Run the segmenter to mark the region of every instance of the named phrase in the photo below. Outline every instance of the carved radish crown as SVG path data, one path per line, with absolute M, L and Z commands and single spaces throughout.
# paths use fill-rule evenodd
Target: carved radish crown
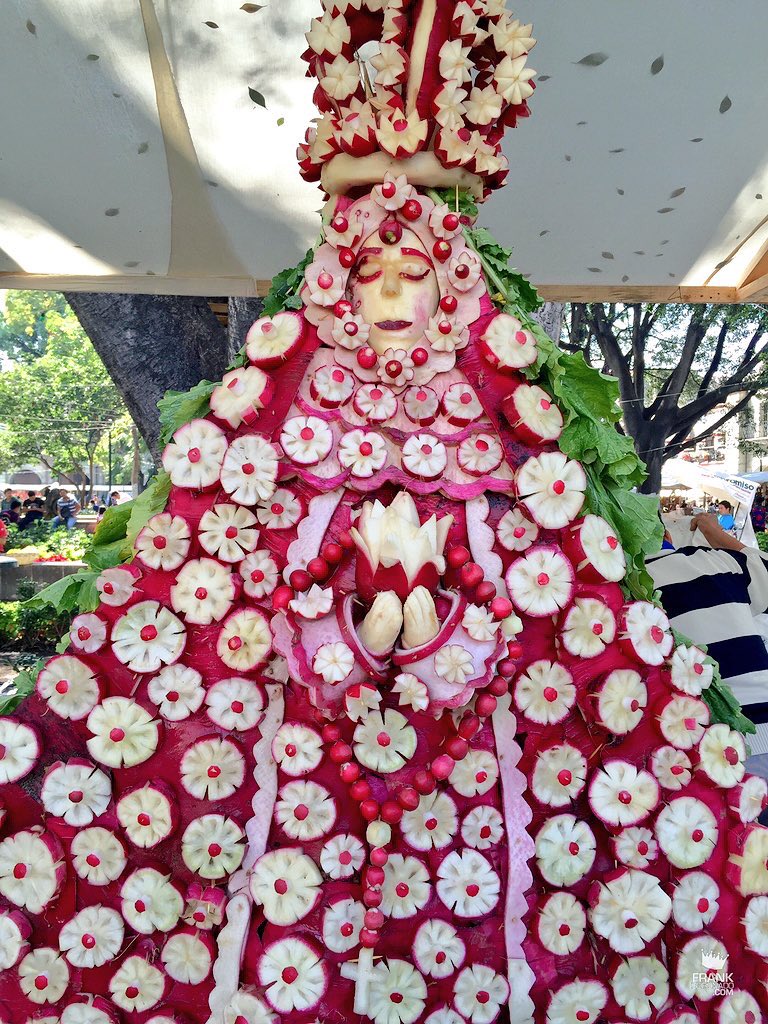
M 500 149 L 504 130 L 529 114 L 527 102 L 534 89 L 534 71 L 526 66 L 527 56 L 534 44 L 530 24 L 523 25 L 507 11 L 504 0 L 324 0 L 322 14 L 307 32 L 309 73 L 319 81 L 314 97 L 322 116 L 314 121 L 297 153 L 302 174 L 308 180 L 319 180 L 327 193 L 334 197 L 383 180 L 385 172 L 406 173 L 411 184 L 434 188 L 458 186 L 472 190 L 479 199 L 504 183 L 509 164 Z

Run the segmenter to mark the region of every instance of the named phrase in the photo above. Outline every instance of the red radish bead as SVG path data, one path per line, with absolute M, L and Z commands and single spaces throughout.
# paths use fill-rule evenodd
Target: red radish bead
M 344 552 L 340 544 L 333 543 L 329 543 L 324 545 L 321 552 L 322 557 L 331 565 L 336 565 L 342 560 Z
M 359 936 L 360 944 L 365 948 L 374 948 L 378 941 L 379 936 L 377 932 L 365 928 L 360 931 Z
M 452 248 L 450 244 L 447 240 L 438 240 L 433 246 L 433 254 L 438 261 L 444 262 L 452 255 Z
M 241 701 L 237 700 L 233 700 L 230 706 L 231 710 L 236 714 L 240 714 L 244 709 L 244 705 Z
M 207 853 L 212 857 L 217 857 L 222 853 L 222 848 L 219 843 L 213 843 L 209 844 Z
M 558 697 L 558 692 L 556 688 L 551 686 L 544 687 L 543 694 L 544 698 L 550 703 L 554 703 Z
M 352 756 L 352 750 L 350 746 L 342 741 L 338 741 L 333 744 L 329 752 L 330 760 L 336 764 L 342 764 L 351 760 Z
M 724 756 L 729 765 L 734 766 L 739 763 L 739 757 L 737 752 L 735 748 L 731 746 L 724 748 Z
M 648 852 L 649 848 L 648 844 L 644 839 L 638 842 L 637 849 L 641 856 L 645 856 Z
M 330 289 L 333 284 L 333 276 L 327 271 L 323 271 L 318 275 L 317 282 L 319 287 L 324 290 Z
M 360 806 L 360 813 L 365 820 L 370 822 L 376 819 L 379 815 L 379 805 L 377 801 L 371 799 L 363 800 Z
M 512 613 L 513 607 L 511 602 L 506 598 L 497 595 L 490 603 L 490 610 L 496 620 L 501 620 L 507 617 Z
M 381 929 L 384 923 L 384 915 L 379 909 L 372 909 L 365 912 L 364 923 L 365 927 L 375 931 Z
M 419 801 L 419 794 L 413 787 L 405 786 L 397 792 L 397 800 L 401 806 L 406 810 L 414 810 L 418 807 Z
M 572 781 L 572 773 L 567 769 L 562 769 L 557 776 L 558 781 L 560 785 L 565 787 L 570 785 Z
M 198 587 L 195 592 L 195 596 L 197 600 L 202 601 L 206 599 L 208 595 L 207 589 L 203 587 Z
M 403 809 L 395 800 L 387 800 L 382 804 L 381 811 L 381 816 L 383 821 L 391 825 L 399 823 L 402 818 L 403 813 Z
M 359 779 L 350 786 L 350 794 L 354 800 L 361 802 L 369 798 L 371 793 L 371 789 L 369 783 L 364 779 Z
M 118 727 L 116 727 L 110 730 L 109 737 L 112 742 L 120 742 L 124 739 L 125 733 L 123 729 Z
M 312 578 L 307 571 L 300 569 L 296 569 L 291 573 L 289 578 L 290 584 L 295 591 L 303 592 L 309 589 L 313 582 Z
M 353 250 L 345 247 L 339 250 L 338 258 L 342 267 L 349 269 L 354 265 L 356 258 L 355 254 Z
M 644 989 L 644 994 L 649 997 L 655 993 L 656 989 L 655 984 L 649 982 Z
M 456 297 L 453 295 L 445 295 L 440 300 L 440 307 L 442 311 L 451 314 L 456 311 L 458 303 Z
M 187 455 L 188 459 L 191 463 L 195 464 L 200 461 L 201 453 L 199 449 L 194 447 L 188 451 Z
M 420 347 L 415 349 L 411 353 L 411 358 L 415 366 L 423 366 L 429 360 L 429 352 L 425 349 Z
M 475 704 L 475 712 L 482 718 L 488 717 L 493 714 L 497 706 L 497 701 L 496 697 L 489 693 L 480 693 Z
M 478 895 L 479 891 L 479 886 L 475 883 L 469 883 L 465 888 L 466 894 L 472 898 Z
M 703 674 L 704 669 L 704 665 L 700 663 L 696 663 L 693 667 L 695 674 L 699 675 Z
M 508 681 L 501 676 L 496 676 L 491 681 L 487 688 L 488 693 L 496 697 L 502 696 L 508 692 L 509 686 Z
M 460 579 L 462 586 L 469 588 L 474 588 L 483 581 L 484 575 L 482 568 L 474 562 L 469 562 L 461 567 Z
M 330 572 L 330 567 L 323 557 L 317 557 L 310 560 L 307 566 L 307 570 L 314 579 L 322 581 L 326 579 Z
M 558 930 L 560 935 L 564 937 L 570 934 L 571 930 L 570 926 L 565 923 L 561 923 Z
M 704 834 L 702 830 L 697 828 L 692 831 L 691 837 L 693 842 L 698 843 L 702 841 L 704 837 Z
M 697 905 L 697 910 L 701 913 L 706 913 L 709 908 L 709 900 L 703 897 L 698 900 Z
M 500 660 L 496 667 L 498 673 L 508 679 L 510 679 L 516 673 L 516 666 L 510 657 Z
M 462 263 L 456 267 L 455 272 L 456 277 L 462 280 L 468 277 L 470 272 L 470 268 L 466 264 Z
M 349 229 L 349 223 L 347 218 L 340 214 L 337 214 L 331 222 L 332 229 L 337 232 L 343 234 Z
M 151 822 L 151 817 L 147 814 L 143 812 L 137 815 L 137 823 L 144 827 L 148 826 Z
M 239 650 L 241 647 L 243 642 L 240 636 L 234 636 L 229 639 L 227 646 L 230 650 L 235 651 Z
M 626 790 L 623 790 L 618 793 L 618 799 L 621 803 L 625 805 L 629 805 L 632 801 L 632 797 L 630 792 Z
M 274 883 L 274 888 L 276 893 L 282 895 L 286 894 L 288 890 L 288 886 L 287 882 L 283 879 L 277 879 Z
M 466 740 L 472 739 L 481 728 L 481 723 L 478 717 L 471 713 L 465 714 L 458 726 L 457 731 L 459 736 Z
M 496 594 L 496 588 L 494 584 L 489 581 L 484 580 L 478 584 L 475 595 L 477 602 L 483 604 L 493 600 Z
M 338 537 L 338 542 L 344 550 L 349 551 L 353 550 L 355 547 L 354 539 L 349 531 L 342 531 Z
M 14 878 L 18 879 L 22 879 L 26 877 L 28 869 L 26 864 L 22 863 L 17 863 L 13 869 L 13 874 Z
M 422 205 L 417 200 L 413 199 L 406 201 L 402 209 L 402 213 L 406 220 L 415 221 L 421 217 L 422 213 Z
M 381 188 L 381 192 L 384 198 L 391 199 L 395 196 L 396 192 L 396 187 L 395 183 L 391 181 L 387 181 L 382 184 Z
M 515 660 L 521 657 L 523 653 L 523 646 L 519 641 L 513 640 L 508 643 L 507 650 L 508 657 Z
M 467 754 L 469 749 L 469 745 L 466 740 L 457 735 L 452 737 L 446 742 L 445 747 L 446 753 L 455 761 L 462 760 Z
M 349 785 L 357 780 L 360 774 L 360 768 L 355 762 L 346 762 L 340 766 L 340 776 L 343 782 Z
M 439 780 L 444 780 L 449 777 L 453 770 L 455 763 L 453 758 L 446 754 L 442 754 L 435 758 L 431 765 L 430 769 L 433 776 Z
M 459 569 L 467 563 L 471 557 L 469 550 L 463 546 L 458 545 L 449 549 L 446 555 L 447 564 L 454 569 Z
M 443 227 L 448 231 L 452 232 L 457 230 L 460 224 L 459 216 L 455 213 L 448 213 L 443 218 Z
M 365 889 L 363 893 L 363 902 L 366 907 L 373 908 L 379 907 L 382 901 L 382 894 L 380 889 Z
M 90 866 L 95 867 L 99 866 L 101 862 L 99 857 L 93 853 L 89 853 L 86 857 L 86 861 Z
M 155 640 L 158 634 L 157 628 L 153 625 L 149 624 L 143 627 L 140 632 L 140 637 L 143 641 L 148 642 Z
M 286 967 L 282 970 L 281 977 L 285 984 L 291 984 L 296 981 L 299 975 L 298 970 L 293 965 Z
M 364 369 L 372 369 L 376 364 L 378 360 L 378 357 L 375 351 L 370 347 L 367 346 L 360 349 L 357 354 L 357 363 Z
M 382 885 L 385 879 L 385 873 L 382 867 L 371 866 L 366 869 L 365 876 L 366 887 L 377 886 Z
M 650 635 L 654 642 L 658 644 L 662 642 L 664 635 L 663 630 L 657 625 L 651 626 Z
M 540 572 L 537 577 L 537 581 L 538 585 L 543 587 L 548 585 L 550 581 L 550 578 L 548 574 L 544 572 Z
M 334 315 L 340 319 L 352 312 L 352 305 L 347 299 L 341 299 L 334 306 Z
M 55 688 L 56 692 L 60 694 L 66 694 L 69 689 L 69 684 L 67 680 L 62 679 L 56 682 Z
M 670 766 L 670 771 L 673 775 L 677 776 L 683 774 L 684 770 L 684 766 L 677 764 Z
M 577 1021 L 582 1022 L 588 1021 L 590 1017 L 590 1014 L 587 1010 L 581 1009 L 576 1011 L 575 1016 Z
M 413 779 L 414 788 L 422 795 L 429 795 L 435 790 L 436 786 L 435 776 L 430 771 L 422 770 L 417 772 Z
M 334 743 L 340 739 L 341 735 L 341 730 L 338 724 L 332 722 L 323 724 L 321 735 L 324 743 Z
M 79 803 L 83 800 L 84 792 L 80 790 L 73 790 L 68 795 L 69 801 L 73 803 Z M 147 815 L 139 814 L 139 824 L 149 824 L 149 819 Z M 142 818 L 147 818 L 146 822 L 141 821 Z M 4 753 L 4 747 L 0 753 Z
M 395 245 L 401 241 L 403 228 L 401 224 L 395 220 L 391 219 L 385 221 L 380 225 L 378 234 L 381 241 L 386 245 Z
M 369 859 L 374 866 L 382 867 L 386 864 L 389 858 L 387 851 L 384 848 L 378 847 L 371 850 Z

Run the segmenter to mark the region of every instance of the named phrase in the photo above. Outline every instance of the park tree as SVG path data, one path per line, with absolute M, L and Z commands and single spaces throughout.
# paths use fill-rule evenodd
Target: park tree
M 119 392 L 74 315 L 60 296 L 50 296 L 40 293 L 41 301 L 28 304 L 30 309 L 44 310 L 45 332 L 39 331 L 39 354 L 35 357 L 32 340 L 28 351 L 15 351 L 17 359 L 0 374 L 0 467 L 10 468 L 26 461 L 40 462 L 77 486 L 84 498 L 93 475 L 97 448 L 111 426 L 126 411 Z M 10 292 L 7 299 L 5 325 L 9 325 L 9 307 L 13 318 L 19 316 L 15 293 Z
M 768 384 L 768 311 L 758 305 L 693 305 L 572 303 L 567 312 L 562 342 L 568 350 L 582 352 L 587 362 L 618 378 L 625 430 L 633 439 L 636 450 L 649 469 L 644 491 L 655 494 L 660 488 L 663 463 L 707 438 L 747 407 L 751 398 Z M 703 418 L 735 396 L 719 416 L 700 427 Z
M 28 290 L 9 290 L 3 294 L 0 304 L 0 356 L 15 362 L 30 362 L 44 356 L 50 336 L 70 329 L 72 325 L 72 314 L 62 293 Z

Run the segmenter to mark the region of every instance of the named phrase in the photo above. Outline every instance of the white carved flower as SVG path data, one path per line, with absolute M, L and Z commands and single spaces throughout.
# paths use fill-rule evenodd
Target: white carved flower
M 274 447 L 264 438 L 256 434 L 239 436 L 231 442 L 222 463 L 220 478 L 222 486 L 234 502 L 251 507 L 260 501 L 265 501 L 274 493 L 277 474 L 277 453 Z
M 195 818 L 187 827 L 182 838 L 182 856 L 187 867 L 207 879 L 215 879 L 222 878 L 238 868 L 244 855 L 243 841 L 245 837 L 243 830 L 235 821 L 222 815 L 210 814 Z
M 527 58 L 525 54 L 517 57 L 506 56 L 496 68 L 494 76 L 498 93 L 505 101 L 513 105 L 519 105 L 534 93 L 531 81 L 537 73 L 527 66 Z
M 355 835 L 340 833 L 326 842 L 321 851 L 320 862 L 323 872 L 334 880 L 349 877 L 362 867 L 365 857 L 365 851 L 362 843 Z
M 322 307 L 330 307 L 343 298 L 345 292 L 347 277 L 347 272 L 333 274 L 323 263 L 315 262 L 308 266 L 305 272 L 305 281 L 311 302 Z M 339 267 L 338 262 L 335 267 Z
M 464 685 L 466 681 L 474 675 L 474 668 L 472 654 L 459 644 L 450 644 L 439 649 L 434 658 L 434 667 L 437 674 L 448 683 L 459 685 Z
M 710 924 L 718 912 L 719 908 L 720 891 L 717 882 L 705 872 L 692 871 L 682 875 L 672 893 L 672 913 L 675 924 L 689 932 L 699 932 Z
M 339 461 L 343 467 L 349 469 L 353 477 L 368 478 L 383 468 L 387 460 L 387 444 L 379 434 L 369 431 L 359 429 L 348 432 L 341 438 L 337 453 Z
M 60 862 L 57 858 L 58 847 L 47 839 L 51 838 L 34 830 L 26 830 L 7 837 L 0 842 L 0 894 L 13 904 L 27 910 L 32 914 L 39 914 L 58 892 L 62 879 L 60 873 Z
M 440 919 L 432 918 L 423 923 L 419 928 L 414 938 L 413 947 L 414 958 L 421 971 L 431 977 L 438 979 L 446 978 L 461 967 L 465 959 L 467 948 L 452 925 Z
M 256 609 L 244 608 L 231 615 L 224 623 L 217 642 L 217 654 L 227 667 L 237 672 L 251 671 L 264 662 L 272 649 L 271 634 L 265 617 Z
M 202 704 L 205 694 L 201 674 L 191 667 L 180 664 L 175 664 L 166 667 L 149 680 L 147 692 L 150 700 L 157 705 L 161 716 L 169 721 L 181 721 L 197 710 Z
M 441 863 L 437 871 L 437 892 L 440 899 L 456 916 L 464 918 L 477 918 L 490 913 L 498 903 L 500 888 L 500 879 L 487 860 L 481 853 L 471 849 L 451 852 Z
M 473 1024 L 489 1024 L 496 1019 L 501 1007 L 509 998 L 509 986 L 506 979 L 486 965 L 475 964 L 462 970 L 454 985 L 454 1006 Z
M 341 641 L 337 641 L 320 646 L 314 655 L 312 665 L 314 671 L 323 678 L 326 683 L 331 684 L 339 683 L 346 679 L 352 671 L 354 666 L 354 656 L 349 646 Z
M 496 808 L 486 805 L 478 805 L 466 814 L 461 825 L 461 837 L 467 845 L 478 850 L 485 850 L 500 842 L 504 834 L 503 820 L 500 813 Z
M 324 65 L 319 77 L 319 83 L 321 87 L 332 100 L 343 101 L 355 93 L 360 85 L 360 71 L 356 62 L 348 60 L 340 53 L 332 62 Z
M 174 485 L 195 490 L 213 486 L 218 479 L 227 445 L 225 432 L 209 420 L 196 419 L 182 426 L 174 433 L 172 442 L 167 445 L 162 456 L 163 467 L 169 474 Z
M 124 934 L 123 921 L 119 911 L 98 904 L 86 907 L 63 925 L 58 938 L 59 947 L 73 966 L 81 968 L 92 968 L 101 966 L 116 957 L 122 945 Z
M 447 462 L 447 454 L 445 446 L 437 437 L 427 433 L 419 433 L 408 438 L 402 449 L 402 462 L 407 471 L 415 476 L 427 479 L 433 479 L 439 476 L 445 469 Z
M 264 950 L 257 964 L 258 977 L 269 1003 L 278 1013 L 287 1014 L 293 1011 L 305 1011 L 317 1005 L 327 989 L 328 980 L 324 962 L 311 946 L 299 938 L 287 937 L 273 943 Z
M 434 351 L 451 353 L 466 346 L 469 340 L 469 329 L 455 320 L 443 314 L 438 314 L 431 318 L 425 333 L 425 337 Z
M 417 850 L 425 852 L 446 847 L 452 842 L 457 830 L 458 820 L 455 802 L 447 794 L 436 790 L 431 794 L 422 796 L 417 807 L 413 810 L 405 810 L 401 822 L 401 831 L 408 845 Z
M 319 733 L 304 724 L 287 722 L 281 725 L 274 738 L 272 745 L 272 754 L 282 771 L 289 776 L 296 777 L 308 774 L 320 765 L 323 757 L 322 739 Z
M 436 419 L 439 409 L 439 401 L 436 392 L 431 388 L 424 386 L 410 386 L 403 395 L 403 407 L 409 419 L 413 422 L 423 425 L 427 425 Z
M 390 959 L 376 964 L 370 984 L 368 1013 L 374 1024 L 413 1024 L 420 1016 L 426 1004 L 427 986 L 421 974 L 410 964 L 403 960 Z
M 87 727 L 92 736 L 87 742 L 88 751 L 95 760 L 112 768 L 132 767 L 149 759 L 157 748 L 159 740 L 159 724 L 145 709 L 129 698 L 121 697 L 108 697 L 89 714 L 87 722 Z
M 175 810 L 168 795 L 150 783 L 121 795 L 117 803 L 116 810 L 118 820 L 132 842 L 140 848 L 151 848 L 168 837 L 175 826 Z
M 459 217 L 449 207 L 447 203 L 435 205 L 429 216 L 429 226 L 435 237 L 442 239 L 451 239 L 462 231 L 462 227 Z M 450 87 L 453 83 L 446 83 L 437 95 L 436 101 L 440 106 L 440 97 L 444 89 Z M 447 224 L 445 218 L 449 218 Z
M 288 782 L 279 792 L 274 811 L 275 819 L 289 838 L 306 842 L 328 834 L 334 826 L 336 819 L 336 809 L 335 802 L 327 789 L 315 782 L 307 780 Z
M 287 529 L 296 524 L 302 516 L 303 510 L 301 501 L 291 490 L 284 488 L 279 488 L 266 500 L 258 505 L 256 509 L 256 515 L 260 524 L 269 530 Z
M 672 685 L 682 692 L 692 696 L 699 696 L 703 690 L 709 687 L 712 681 L 714 669 L 712 663 L 707 663 L 705 653 L 695 646 L 687 647 L 681 645 L 675 648 L 670 663 Z
M 421 861 L 413 857 L 396 853 L 390 855 L 384 868 L 385 878 L 382 888 L 382 899 L 381 910 L 387 916 L 398 919 L 413 917 L 425 906 L 431 895 L 428 870 Z
M 465 472 L 476 476 L 492 472 L 500 466 L 503 458 L 503 450 L 498 440 L 488 433 L 480 433 L 464 439 L 459 445 L 457 455 L 459 466 Z
M 155 672 L 163 666 L 175 662 L 183 651 L 186 635 L 184 625 L 169 609 L 154 601 L 142 601 L 131 608 L 115 623 L 112 633 L 112 650 L 119 661 L 135 672 Z
M 346 18 L 341 14 L 334 16 L 331 11 L 326 11 L 321 18 L 313 18 L 310 29 L 306 34 L 307 43 L 314 52 L 320 56 L 327 54 L 334 56 L 340 53 L 344 46 L 350 42 L 351 36 L 350 28 Z
M 356 726 L 353 736 L 355 756 L 361 765 L 374 771 L 386 774 L 398 771 L 412 758 L 416 750 L 417 740 L 416 732 L 403 715 L 393 709 L 386 709 L 383 714 L 378 711 L 372 711 Z
M 223 1012 L 223 1024 L 242 1024 L 243 1020 L 248 1024 L 275 1024 L 276 1020 L 274 1015 L 261 998 L 248 991 L 240 990 L 233 997 Z
M 147 867 L 134 870 L 123 883 L 120 891 L 122 915 L 133 930 L 142 934 L 150 934 L 157 930 L 165 932 L 172 930 L 176 925 L 183 911 L 183 899 L 177 887 L 171 882 L 170 878 L 154 868 Z
M 638 826 L 631 826 L 619 832 L 614 838 L 613 845 L 616 858 L 622 863 L 633 868 L 644 869 L 658 857 L 658 844 L 649 828 Z
M 127 862 L 125 850 L 119 839 L 107 828 L 95 826 L 78 831 L 72 841 L 70 850 L 72 864 L 77 875 L 93 886 L 104 885 L 117 880 L 123 872 Z
M 356 392 L 353 404 L 357 412 L 372 422 L 385 422 L 393 418 L 397 411 L 397 399 L 390 389 L 380 384 L 364 384 Z
M 239 566 L 239 572 L 243 580 L 243 588 L 247 596 L 257 599 L 267 596 L 273 592 L 278 582 L 278 572 L 277 565 L 267 551 L 257 550 L 246 557 Z
M 379 380 L 392 387 L 401 388 L 413 379 L 415 371 L 413 360 L 404 349 L 389 349 L 379 356 L 376 372 Z
M 414 195 L 414 188 L 408 184 L 406 175 L 394 175 L 388 171 L 384 175 L 383 183 L 372 188 L 372 199 L 386 210 L 391 212 L 399 209 Z
M 512 19 L 505 12 L 492 29 L 492 33 L 495 47 L 500 53 L 504 53 L 510 57 L 515 58 L 527 53 L 532 49 L 537 41 L 531 35 L 533 24 L 525 24 L 516 19 Z
M 325 589 L 314 583 L 307 592 L 298 594 L 289 604 L 290 609 L 304 618 L 313 620 L 322 617 L 330 611 L 333 604 L 333 592 L 331 588 Z
M 346 403 L 352 396 L 355 386 L 355 378 L 345 369 L 337 365 L 332 364 L 320 367 L 314 374 L 311 383 L 311 395 L 325 407 L 336 408 Z M 353 320 L 349 318 L 346 322 L 346 327 L 351 327 Z M 341 332 L 348 342 L 352 340 L 345 332 Z M 358 329 L 355 339 L 356 341 L 360 333 Z M 357 346 L 347 345 L 352 348 Z
M 82 826 L 88 824 L 107 809 L 111 799 L 111 782 L 108 776 L 89 762 L 79 759 L 72 759 L 66 763 L 58 762 L 48 769 L 41 790 L 41 800 L 46 811 L 53 816 L 62 818 L 69 825 Z
M 96 614 L 89 613 L 77 616 L 73 619 L 70 629 L 70 640 L 73 646 L 84 653 L 91 654 L 101 649 L 105 645 L 107 634 L 107 624 Z
M 538 724 L 552 724 L 563 720 L 575 701 L 576 691 L 571 674 L 566 668 L 557 663 L 542 659 L 529 665 L 523 674 L 516 681 L 514 693 L 515 704 L 525 717 Z
M 113 1002 L 123 1011 L 139 1013 L 151 1009 L 163 998 L 166 980 L 163 971 L 158 967 L 151 964 L 140 955 L 132 955 L 123 960 L 110 979 L 109 988 Z
M 62 718 L 76 721 L 85 718 L 97 704 L 100 695 L 99 684 L 91 668 L 78 658 L 70 656 L 60 656 L 49 659 L 37 678 L 37 692 L 46 702 L 52 711 Z
M 251 680 L 235 677 L 217 682 L 210 686 L 205 695 L 205 701 L 208 717 L 219 727 L 227 730 L 246 731 L 254 727 L 262 718 L 264 707 L 264 696 L 259 686 Z
M 345 710 L 348 718 L 352 721 L 356 722 L 364 719 L 369 712 L 378 709 L 382 699 L 381 693 L 371 684 L 364 683 L 352 686 L 345 694 Z
M 493 616 L 489 609 L 483 606 L 469 604 L 466 609 L 462 621 L 462 625 L 471 638 L 479 642 L 487 642 L 494 639 L 500 624 Z
M 463 46 L 460 39 L 445 41 L 439 53 L 439 73 L 441 78 L 446 81 L 462 84 L 471 80 L 472 61 L 469 48 Z
M 330 452 L 333 446 L 333 434 L 324 420 L 314 416 L 296 416 L 287 420 L 280 436 L 280 443 L 286 455 L 294 462 L 300 465 L 313 465 L 323 460 Z
M 127 568 L 114 567 L 103 570 L 96 581 L 96 587 L 100 594 L 101 603 L 113 607 L 118 607 L 127 603 L 136 591 L 137 577 Z
M 0 718 L 0 785 L 21 780 L 30 772 L 37 762 L 41 753 L 39 740 L 35 732 L 27 725 L 10 718 Z
M 198 538 L 201 545 L 206 552 L 224 562 L 233 563 L 241 561 L 245 555 L 254 550 L 258 540 L 258 532 L 255 528 L 257 518 L 246 508 L 228 503 L 220 503 L 204 513 L 200 520 Z
M 639 952 L 658 935 L 671 915 L 672 903 L 655 876 L 633 869 L 627 869 L 620 875 L 607 882 L 597 882 L 597 896 L 593 899 L 589 914 L 591 926 L 597 934 L 605 938 L 616 952 L 626 954 Z
M 200 933 L 196 932 L 180 932 L 168 937 L 162 950 L 161 959 L 167 975 L 173 980 L 184 984 L 199 985 L 209 976 L 212 963 L 212 952 L 209 944 Z
M 411 673 L 401 673 L 395 677 L 392 689 L 393 693 L 397 693 L 399 706 L 412 708 L 416 711 L 425 711 L 429 705 L 429 695 L 426 685 Z
M 408 59 L 405 51 L 394 42 L 382 42 L 379 53 L 371 57 L 371 64 L 376 70 L 376 83 L 384 86 L 395 86 L 404 80 L 406 72 Z
M 466 102 L 466 117 L 473 125 L 486 126 L 499 119 L 502 108 L 502 99 L 490 85 L 484 88 L 473 87 Z
M 250 873 L 250 890 L 255 902 L 263 907 L 264 916 L 270 923 L 285 927 L 296 923 L 312 911 L 319 897 L 322 877 L 313 860 L 299 850 L 291 848 L 267 852 L 257 860 Z
M 70 973 L 65 959 L 58 951 L 50 947 L 41 946 L 26 954 L 18 966 L 18 978 L 22 992 L 30 1002 L 40 1005 L 59 1002 L 69 987 Z
M 469 291 L 480 281 L 482 273 L 482 266 L 478 257 L 471 250 L 466 250 L 451 259 L 448 265 L 448 279 L 452 288 L 462 293 Z
M 196 799 L 220 800 L 225 799 L 235 793 L 243 783 L 245 776 L 245 760 L 238 746 L 228 738 L 210 737 L 199 740 L 186 750 L 181 760 L 180 769 L 181 782 L 185 790 Z
M 459 81 L 446 80 L 435 96 L 436 119 L 442 128 L 449 131 L 458 131 L 464 127 L 464 117 L 466 110 L 467 91 L 461 85 Z
M 191 539 L 191 531 L 188 522 L 182 516 L 174 516 L 169 513 L 162 513 L 152 517 L 141 531 L 136 540 L 137 553 L 143 562 L 151 568 L 172 571 L 180 567 L 188 555 Z
M 350 898 L 338 900 L 330 905 L 323 914 L 322 927 L 323 945 L 332 952 L 339 954 L 347 952 L 359 944 L 359 935 L 362 928 L 365 911 L 364 905 Z
M 229 612 L 236 595 L 235 580 L 229 567 L 212 558 L 201 558 L 188 561 L 178 573 L 176 577 L 176 584 L 171 588 L 170 597 L 174 611 L 184 615 L 187 623 L 201 625 L 209 625 L 222 619 Z
M 361 316 L 348 312 L 339 317 L 335 317 L 331 334 L 335 342 L 341 347 L 352 351 L 367 343 L 370 333 L 370 325 L 365 322 Z

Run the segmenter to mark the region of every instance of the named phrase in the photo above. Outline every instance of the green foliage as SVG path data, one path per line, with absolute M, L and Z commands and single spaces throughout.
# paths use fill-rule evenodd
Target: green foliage
M 45 664 L 42 660 L 35 660 L 17 674 L 13 681 L 13 692 L 0 696 L 0 716 L 12 713 L 25 697 L 34 691 L 37 676 Z
M 437 205 L 447 205 L 451 211 L 457 212 L 460 216 L 465 217 L 474 222 L 478 215 L 478 205 L 475 196 L 469 190 L 452 188 L 427 190 L 429 196 Z
M 158 403 L 161 432 L 160 439 L 163 444 L 167 444 L 171 439 L 174 432 L 182 426 L 197 418 L 205 417 L 210 411 L 210 397 L 217 383 L 203 380 L 186 392 L 168 391 Z
M 124 413 L 123 403 L 105 368 L 76 318 L 61 296 L 49 297 L 50 308 L 35 316 L 35 303 L 22 301 L 28 293 L 9 292 L 6 303 L 5 324 L 8 332 L 9 309 L 15 317 L 13 331 L 16 338 L 8 354 L 17 360 L 0 375 L 0 468 L 10 468 L 28 461 L 40 461 L 62 472 L 77 473 L 93 459 L 99 443 L 111 422 Z M 22 317 L 27 317 L 31 335 L 19 334 Z M 28 351 L 22 348 L 23 336 L 29 339 Z
M 61 293 L 37 291 L 15 290 L 6 292 L 4 305 L 0 309 L 0 354 L 15 362 L 29 362 L 44 356 L 50 335 L 67 329 L 69 319 L 72 315 Z
M 272 316 L 283 310 L 297 310 L 302 308 L 303 304 L 300 295 L 300 291 L 303 284 L 305 271 L 314 258 L 314 248 L 310 248 L 301 261 L 296 267 L 286 269 L 276 275 L 272 280 L 270 290 L 264 301 L 263 316 Z
M 132 477 L 134 449 L 133 423 L 128 411 L 117 418 L 112 425 L 109 434 L 104 434 L 96 447 L 95 454 L 95 462 L 106 471 L 109 464 L 111 434 L 111 443 L 112 481 L 118 483 L 128 483 Z M 153 472 L 153 460 L 148 448 L 140 434 L 139 437 L 140 470 L 145 479 Z M 102 488 L 92 488 L 102 492 Z
M 756 538 L 758 546 L 761 551 L 768 551 L 768 533 L 764 532 L 760 532 L 756 534 Z
M 505 306 L 518 305 L 529 312 L 538 308 L 542 303 L 533 285 L 519 272 L 509 267 L 512 250 L 501 246 L 486 228 L 466 228 L 464 234 L 468 244 L 480 258 L 489 286 L 493 302 L 502 302 Z
M 15 551 L 30 547 L 37 547 L 40 557 L 44 558 L 52 555 L 64 557 L 69 561 L 81 561 L 91 544 L 91 537 L 83 530 L 75 529 L 70 531 L 63 527 L 53 530 L 49 521 L 39 520 L 23 531 L 16 530 L 11 538 L 9 533 L 9 541 L 6 545 L 6 552 L 12 556 Z
M 69 613 L 50 606 L 35 604 L 34 597 L 31 601 L 0 602 L 0 649 L 7 650 L 22 649 L 26 651 L 35 650 L 50 650 L 56 645 L 63 632 L 69 627 Z

